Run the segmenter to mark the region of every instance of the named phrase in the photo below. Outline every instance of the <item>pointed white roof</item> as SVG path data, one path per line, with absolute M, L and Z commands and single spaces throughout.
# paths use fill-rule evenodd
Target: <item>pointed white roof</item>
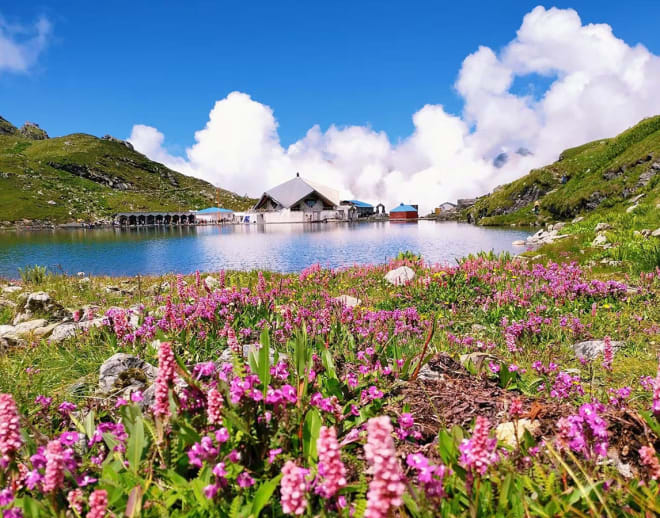
M 339 195 L 338 191 L 309 180 L 297 176 L 292 179 L 285 182 L 265 192 L 257 204 L 257 206 L 266 195 L 276 201 L 285 208 L 289 208 L 310 194 L 316 192 L 332 204 L 336 206 L 339 205 Z

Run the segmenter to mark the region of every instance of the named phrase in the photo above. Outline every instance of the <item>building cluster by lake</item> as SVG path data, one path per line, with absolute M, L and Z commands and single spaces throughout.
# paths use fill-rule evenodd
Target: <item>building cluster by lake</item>
M 384 205 L 380 203 L 375 206 L 360 200 L 341 200 L 337 190 L 306 179 L 298 174 L 293 178 L 264 192 L 253 207 L 246 211 L 235 211 L 221 207 L 210 207 L 199 210 L 179 211 L 126 212 L 115 214 L 114 223 L 120 226 L 165 225 L 195 225 L 237 223 L 255 223 L 259 224 L 282 223 L 349 222 L 363 219 L 389 219 L 393 221 L 417 220 L 419 216 L 418 205 L 402 203 L 387 213 Z

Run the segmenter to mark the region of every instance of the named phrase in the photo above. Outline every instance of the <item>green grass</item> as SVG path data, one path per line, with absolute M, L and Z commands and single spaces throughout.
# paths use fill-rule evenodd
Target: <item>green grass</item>
M 525 225 L 547 221 L 568 220 L 578 215 L 593 212 L 589 202 L 597 195 L 603 199 L 596 210 L 603 211 L 613 208 L 623 211 L 629 198 L 644 192 L 648 198 L 657 198 L 660 194 L 658 175 L 645 187 L 638 188 L 637 184 L 642 173 L 649 170 L 653 163 L 660 161 L 660 115 L 646 119 L 614 138 L 595 141 L 564 151 L 557 162 L 540 169 L 534 170 L 527 175 L 478 200 L 476 205 L 468 211 L 481 225 L 506 225 L 510 224 Z M 538 216 L 533 212 L 534 202 L 523 204 L 519 201 L 531 192 L 539 193 L 540 212 Z M 618 172 L 621 168 L 621 173 L 609 179 L 603 175 L 609 172 Z M 569 178 L 565 184 L 560 183 L 563 175 Z
M 60 223 L 79 219 L 87 221 L 107 218 L 120 211 L 167 210 L 187 210 L 204 208 L 215 204 L 216 188 L 207 182 L 175 172 L 116 141 L 111 141 L 84 134 L 74 134 L 46 140 L 31 140 L 10 130 L 3 118 L 0 122 L 0 221 L 14 222 L 26 219 Z M 253 204 L 253 200 L 221 189 L 219 199 L 221 206 L 235 210 L 244 210 Z M 116 184 L 129 184 L 129 189 L 118 189 Z M 108 186 L 108 179 L 114 183 L 113 187 Z

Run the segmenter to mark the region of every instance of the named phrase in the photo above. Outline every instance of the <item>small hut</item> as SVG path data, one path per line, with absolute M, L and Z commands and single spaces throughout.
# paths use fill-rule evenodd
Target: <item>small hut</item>
M 390 220 L 407 220 L 418 219 L 418 208 L 412 205 L 407 205 L 402 203 L 390 211 Z

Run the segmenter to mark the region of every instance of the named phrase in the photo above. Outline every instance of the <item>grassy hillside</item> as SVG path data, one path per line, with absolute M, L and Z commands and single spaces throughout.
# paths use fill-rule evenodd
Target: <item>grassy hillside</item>
M 642 121 L 614 138 L 595 141 L 564 151 L 557 162 L 536 170 L 489 195 L 480 198 L 475 206 L 469 210 L 469 214 L 482 225 L 523 224 L 541 223 L 547 221 L 567 220 L 596 211 L 606 212 L 610 209 L 621 210 L 629 205 L 630 200 L 641 193 L 645 195 L 644 204 L 654 205 L 648 200 L 660 197 L 660 120 L 660 115 Z M 540 207 L 539 216 L 533 213 L 534 203 L 538 200 Z M 564 185 L 561 180 L 564 176 L 568 179 Z
M 164 210 L 183 210 L 204 208 L 215 203 L 216 189 L 207 182 L 186 176 L 150 160 L 123 141 L 84 134 L 74 134 L 56 138 L 44 138 L 45 132 L 34 125 L 25 125 L 19 130 L 0 116 L 0 222 L 13 222 L 25 219 L 58 223 L 78 220 L 93 221 L 107 218 L 119 211 Z M 220 205 L 239 211 L 248 207 L 255 201 L 221 189 Z

